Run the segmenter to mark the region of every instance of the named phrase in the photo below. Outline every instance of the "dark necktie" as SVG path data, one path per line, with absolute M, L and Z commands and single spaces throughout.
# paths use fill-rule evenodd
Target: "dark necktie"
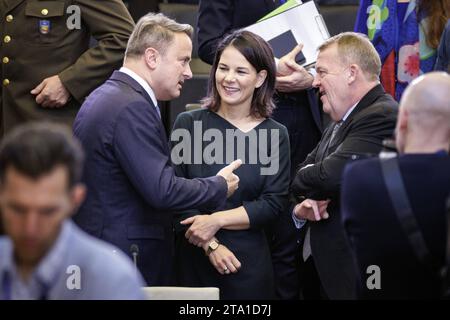
M 303 260 L 306 261 L 311 254 L 310 235 L 310 228 L 308 227 L 307 233 L 306 233 L 302 252 Z M 327 149 L 329 148 L 332 142 L 335 137 L 337 132 L 342 125 L 343 124 L 343 120 L 341 120 L 335 123 L 331 134 L 327 144 Z
M 326 152 L 332 144 L 333 140 L 335 137 L 337 132 L 342 125 L 343 123 L 343 121 L 342 120 L 335 123 L 333 128 L 325 150 L 326 155 L 327 154 Z
M 335 137 L 337 132 L 342 125 L 343 124 L 343 120 L 339 120 L 341 121 L 336 122 L 333 128 L 332 133 L 330 137 L 330 145 L 331 143 Z

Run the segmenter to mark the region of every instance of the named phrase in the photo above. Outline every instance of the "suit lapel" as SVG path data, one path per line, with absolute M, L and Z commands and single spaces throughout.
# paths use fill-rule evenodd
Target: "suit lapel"
M 380 95 L 384 94 L 385 92 L 382 86 L 381 85 L 377 85 L 373 88 L 362 98 L 353 111 L 346 120 L 343 124 L 341 129 L 343 129 L 342 131 L 350 124 L 352 119 L 354 118 L 356 114 L 368 107 L 372 105 Z
M 325 130 L 323 135 L 323 139 L 319 142 L 319 147 L 317 152 L 316 161 L 316 162 L 320 162 L 330 153 L 328 152 L 330 148 L 328 147 L 329 141 L 331 137 L 332 131 L 334 125 L 333 121 Z
M 122 72 L 118 71 L 114 71 L 110 79 L 115 81 L 119 81 L 128 85 L 134 89 L 138 93 L 146 99 L 150 105 L 149 107 L 151 111 L 155 116 L 158 120 L 158 124 L 160 127 L 160 133 L 162 141 L 168 141 L 165 133 L 165 129 L 162 122 L 160 117 L 152 100 L 148 94 L 142 86 L 130 76 Z M 165 147 L 168 148 L 168 146 L 165 142 Z
M 381 85 L 377 85 L 368 92 L 360 101 L 355 108 L 344 122 L 337 132 L 335 137 L 332 142 L 328 148 L 328 154 L 335 151 L 336 147 L 344 140 L 347 134 L 348 129 L 351 125 L 355 116 L 360 112 L 374 103 L 379 96 L 385 93 L 384 89 Z
M 114 71 L 113 75 L 111 77 L 112 80 L 116 80 L 127 84 L 140 94 L 150 103 L 153 108 L 155 110 L 155 106 L 152 100 L 148 94 L 142 86 L 130 76 L 122 72 L 118 71 Z M 155 111 L 157 114 L 156 110 Z

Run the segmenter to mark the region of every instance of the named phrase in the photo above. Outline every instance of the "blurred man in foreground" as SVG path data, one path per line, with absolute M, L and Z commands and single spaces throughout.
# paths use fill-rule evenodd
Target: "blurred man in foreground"
M 69 131 L 56 125 L 44 124 L 34 124 L 20 127 L 13 131 L 4 140 L 0 148 L 0 208 L 6 236 L 0 238 L 0 299 L 139 299 L 143 297 L 139 287 L 144 283 L 130 261 L 119 250 L 112 246 L 85 234 L 68 219 L 81 203 L 85 195 L 85 187 L 79 183 L 83 159 L 82 150 Z

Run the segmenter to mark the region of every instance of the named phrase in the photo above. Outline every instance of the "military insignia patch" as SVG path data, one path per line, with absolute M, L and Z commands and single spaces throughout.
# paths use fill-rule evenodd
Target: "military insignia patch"
M 41 34 L 47 34 L 49 33 L 51 28 L 51 24 L 49 20 L 40 20 L 39 23 L 39 30 Z

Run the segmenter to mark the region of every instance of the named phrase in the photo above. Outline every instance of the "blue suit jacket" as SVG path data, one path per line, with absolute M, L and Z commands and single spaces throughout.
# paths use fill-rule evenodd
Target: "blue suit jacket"
M 130 256 L 130 245 L 135 244 L 139 246 L 138 267 L 149 285 L 171 285 L 173 246 L 172 211 L 193 208 L 204 210 L 216 210 L 225 204 L 227 187 L 224 179 L 218 176 L 202 179 L 189 180 L 176 177 L 170 163 L 169 150 L 164 128 L 152 100 L 141 86 L 133 79 L 124 73 L 117 71 L 107 81 L 90 95 L 80 109 L 74 124 L 74 133 L 81 141 L 86 152 L 85 169 L 83 179 L 88 189 L 87 199 L 74 218 L 75 222 L 83 229 L 93 235 L 117 246 Z
M 386 188 L 379 158 L 359 161 L 348 165 L 344 172 L 342 190 L 342 220 L 359 268 L 359 297 L 366 299 L 407 299 L 440 298 L 441 285 L 437 270 L 433 274 L 417 259 L 409 242 L 401 227 Z M 429 154 L 406 154 L 398 158 L 403 181 L 411 206 L 428 248 L 437 263 L 441 265 L 445 264 L 446 232 L 446 213 L 445 204 L 450 192 L 450 159 L 449 155 Z M 380 266 L 381 276 L 381 289 L 367 289 L 366 282 L 371 273 L 367 274 L 367 268 L 371 265 Z

